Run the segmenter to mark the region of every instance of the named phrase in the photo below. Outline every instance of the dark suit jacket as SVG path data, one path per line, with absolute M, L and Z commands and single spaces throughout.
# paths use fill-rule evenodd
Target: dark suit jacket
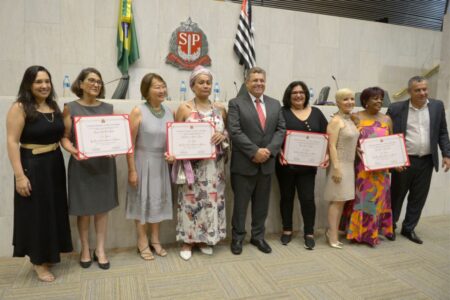
M 257 112 L 249 94 L 245 93 L 244 95 L 236 97 L 229 102 L 228 115 L 227 119 L 228 129 L 232 143 L 231 172 L 249 176 L 256 175 L 260 167 L 262 174 L 270 174 L 274 172 L 275 166 L 275 158 L 283 142 L 285 134 L 285 124 L 284 119 L 281 113 L 281 106 L 279 101 L 264 95 L 264 99 L 266 111 L 266 120 L 265 131 L 261 127 Z M 256 164 L 251 161 L 259 148 L 267 148 L 271 152 L 271 156 L 264 164 Z
M 430 118 L 430 146 L 434 167 L 437 172 L 439 168 L 438 144 L 444 157 L 450 157 L 450 144 L 446 120 L 445 111 L 442 101 L 439 100 L 429 99 L 428 107 Z M 394 103 L 389 106 L 387 113 L 392 119 L 393 123 L 393 133 L 402 133 L 406 136 L 407 123 L 410 99 Z

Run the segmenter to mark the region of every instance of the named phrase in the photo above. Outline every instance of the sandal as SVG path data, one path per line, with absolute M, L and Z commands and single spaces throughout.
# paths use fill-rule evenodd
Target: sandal
M 49 271 L 47 267 L 45 267 L 38 265 L 34 265 L 34 269 L 36 273 L 39 280 L 43 282 L 47 282 L 47 283 L 55 281 L 55 276 Z
M 155 259 L 153 255 L 148 246 L 141 250 L 138 246 L 137 251 L 137 252 L 143 260 L 150 261 Z
M 155 252 L 158 256 L 163 257 L 167 256 L 168 253 L 167 252 L 160 244 L 161 243 L 155 243 L 151 242 L 150 247 L 151 249 L 155 251 Z M 158 252 L 154 246 L 155 245 L 160 245 L 160 249 Z

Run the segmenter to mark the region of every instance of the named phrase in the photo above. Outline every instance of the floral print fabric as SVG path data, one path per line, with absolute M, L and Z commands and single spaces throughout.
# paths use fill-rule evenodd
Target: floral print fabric
M 224 156 L 219 153 L 216 159 L 207 159 L 191 161 L 195 180 L 193 184 L 185 184 L 178 187 L 178 220 L 176 230 L 176 239 L 185 243 L 205 243 L 209 245 L 214 245 L 226 237 L 225 196 L 225 179 Z M 190 116 L 185 122 L 214 122 L 216 130 L 223 133 L 225 129 L 225 125 L 221 114 L 216 108 L 207 113 L 200 113 L 195 110 L 192 111 Z
M 362 161 L 358 161 L 356 165 L 356 185 L 355 200 L 348 202 L 346 208 L 347 218 L 347 239 L 362 243 L 366 243 L 373 246 L 379 244 L 379 234 L 389 237 L 393 235 L 393 229 L 390 190 L 390 178 L 388 170 L 370 171 L 365 171 Z M 361 120 L 358 128 L 360 131 L 360 138 L 367 138 L 380 137 L 389 135 L 389 127 L 387 122 L 381 122 L 374 120 Z

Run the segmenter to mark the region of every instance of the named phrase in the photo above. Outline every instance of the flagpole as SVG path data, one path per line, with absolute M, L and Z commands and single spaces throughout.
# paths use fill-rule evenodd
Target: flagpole
M 233 48 L 235 52 L 239 59 L 239 64 L 244 66 L 243 76 L 245 80 L 246 73 L 251 67 L 255 66 L 256 62 L 255 52 L 254 47 L 254 43 L 253 30 L 252 19 L 251 0 L 243 0 L 242 3 L 239 18 L 238 26 Z

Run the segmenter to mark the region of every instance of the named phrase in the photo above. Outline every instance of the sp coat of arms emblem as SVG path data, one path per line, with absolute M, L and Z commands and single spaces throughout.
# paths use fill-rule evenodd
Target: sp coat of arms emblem
M 197 65 L 210 66 L 211 64 L 211 58 L 207 55 L 208 51 L 208 44 L 206 36 L 202 30 L 198 27 L 197 23 L 193 22 L 190 17 L 186 22 L 182 22 L 180 27 L 177 28 L 172 34 L 170 42 L 170 51 L 166 58 L 166 63 L 171 64 L 182 70 L 193 70 Z

